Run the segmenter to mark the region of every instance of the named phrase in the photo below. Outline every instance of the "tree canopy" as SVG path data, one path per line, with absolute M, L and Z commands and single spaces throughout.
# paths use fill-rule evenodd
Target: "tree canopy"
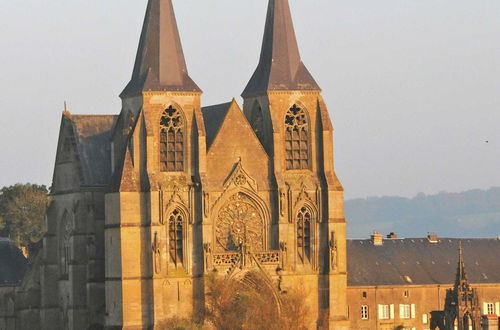
M 18 184 L 8 187 L 3 187 L 0 191 L 0 236 L 10 238 L 20 247 L 28 247 L 32 243 L 39 241 L 42 237 L 44 233 L 44 219 L 48 202 L 47 189 L 45 185 L 27 184 Z

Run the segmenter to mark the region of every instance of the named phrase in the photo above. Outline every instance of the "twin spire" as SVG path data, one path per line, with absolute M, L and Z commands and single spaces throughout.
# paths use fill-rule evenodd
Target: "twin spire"
M 301 60 L 295 33 L 288 0 L 270 0 L 269 3 L 260 59 L 258 66 L 241 96 L 249 96 L 263 93 L 274 90 L 320 90 L 318 85 Z
M 123 92 L 121 96 L 134 96 L 146 91 L 171 91 L 202 92 L 195 82 L 189 77 L 171 0 L 149 0 L 133 73 L 131 80 Z M 242 96 L 247 96 L 264 93 L 270 90 L 321 90 L 301 60 L 293 25 L 288 0 L 270 0 L 268 10 L 260 61 L 254 74 L 244 91 Z
M 171 0 L 149 0 L 140 40 L 135 64 L 131 80 L 121 95 L 124 96 L 137 95 L 144 91 L 171 91 L 202 92 L 196 83 L 189 77 L 173 8 Z

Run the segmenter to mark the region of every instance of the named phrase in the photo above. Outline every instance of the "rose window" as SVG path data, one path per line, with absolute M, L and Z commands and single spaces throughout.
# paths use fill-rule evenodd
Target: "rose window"
M 234 251 L 239 249 L 243 244 L 255 251 L 262 251 L 264 248 L 264 223 L 262 215 L 258 208 L 250 198 L 244 194 L 238 193 L 230 198 L 230 199 L 222 208 L 219 212 L 216 228 L 217 249 L 225 251 L 230 250 Z

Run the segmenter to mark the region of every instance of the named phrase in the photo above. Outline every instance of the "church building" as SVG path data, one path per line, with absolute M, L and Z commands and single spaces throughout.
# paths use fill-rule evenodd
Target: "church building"
M 426 239 L 399 239 L 394 233 L 385 239 L 377 232 L 369 240 L 346 240 L 346 221 L 344 215 L 344 190 L 334 170 L 333 126 L 321 89 L 301 59 L 288 0 L 269 0 L 260 59 L 246 87 L 242 86 L 242 107 L 228 95 L 228 103 L 204 106 L 202 100 L 202 90 L 189 75 L 171 0 L 149 0 L 132 76 L 121 94 L 122 108 L 118 115 L 77 115 L 63 109 L 44 237 L 39 252 L 26 263 L 20 259 L 17 269 L 2 272 L 2 266 L 23 257 L 12 254 L 11 243 L 0 244 L 0 330 L 158 329 L 163 322 L 174 317 L 188 318 L 202 314 L 210 274 L 251 282 L 276 296 L 299 286 L 307 293 L 308 329 L 355 330 L 429 329 L 452 330 L 497 330 L 500 311 L 500 239 L 464 239 L 456 269 L 457 249 L 462 240 L 440 238 L 431 235 Z
M 119 115 L 75 115 L 65 110 L 62 117 L 47 224 L 39 270 L 41 305 L 38 315 L 27 309 L 19 322 L 36 325 L 36 316 L 44 329 L 86 329 L 94 324 L 113 329 L 146 329 L 174 316 L 188 317 L 204 306 L 204 276 L 213 271 L 243 279 L 250 273 L 259 278 L 264 289 L 277 291 L 301 285 L 309 293 L 307 302 L 311 310 L 309 322 L 311 328 L 319 326 L 348 330 L 346 296 L 346 224 L 343 211 L 343 189 L 334 172 L 333 151 L 333 128 L 321 90 L 301 59 L 292 21 L 288 0 L 270 0 L 259 63 L 242 94 L 244 101 L 243 108 L 234 100 L 224 104 L 202 107 L 202 90 L 189 76 L 171 0 L 149 0 L 132 77 L 121 94 L 122 108 Z

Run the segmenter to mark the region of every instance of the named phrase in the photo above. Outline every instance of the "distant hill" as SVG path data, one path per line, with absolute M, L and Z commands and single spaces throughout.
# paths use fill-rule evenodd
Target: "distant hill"
M 353 238 L 367 238 L 375 230 L 385 234 L 394 232 L 401 237 L 424 237 L 431 231 L 441 237 L 498 237 L 500 233 L 500 186 L 487 190 L 472 190 L 459 193 L 441 193 L 434 195 L 426 195 L 422 193 L 411 199 L 399 197 L 377 197 L 362 199 L 347 200 L 345 206 L 346 216 L 348 223 L 348 237 Z

